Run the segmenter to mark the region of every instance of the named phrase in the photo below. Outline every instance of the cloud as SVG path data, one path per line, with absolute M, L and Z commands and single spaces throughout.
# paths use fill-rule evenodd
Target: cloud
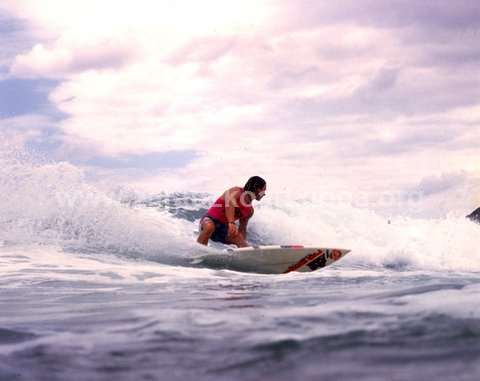
M 44 130 L 54 128 L 55 121 L 50 118 L 43 115 L 35 114 L 27 114 L 29 115 L 24 115 L 6 118 L 0 118 L 0 139 L 3 143 L 1 149 L 7 148 L 10 146 L 14 145 L 19 149 L 27 144 L 30 140 L 39 138 Z
M 126 65 L 132 54 L 129 49 L 116 43 L 112 43 L 108 42 L 99 42 L 92 46 L 87 47 L 83 46 L 76 49 L 62 49 L 61 47 L 47 48 L 42 44 L 36 44 L 30 52 L 26 54 L 17 55 L 10 71 L 13 76 L 23 78 L 63 78 L 73 74 L 91 70 L 116 69 Z
M 467 181 L 467 177 L 466 173 L 445 173 L 439 176 L 430 176 L 422 179 L 416 189 L 421 192 L 425 195 L 430 195 L 438 193 L 443 192 L 452 188 L 462 185 Z
M 197 156 L 176 171 L 180 182 L 205 186 L 206 179 L 214 173 L 219 182 L 230 179 L 232 170 L 243 178 L 257 169 L 281 185 L 286 173 L 292 174 L 289 182 L 320 185 L 324 180 L 336 187 L 343 181 L 368 186 L 394 186 L 438 172 L 438 162 L 445 171 L 476 170 L 472 162 L 479 158 L 472 145 L 480 140 L 480 130 L 476 127 L 480 95 L 480 80 L 476 74 L 480 48 L 468 33 L 479 26 L 478 9 L 469 1 L 451 2 L 364 1 L 343 0 L 339 3 L 303 1 L 243 2 L 236 4 L 218 1 L 195 2 L 185 1 L 96 2 L 88 1 L 74 3 L 54 0 L 49 2 L 21 0 L 3 5 L 13 15 L 21 16 L 34 32 L 34 43 L 11 59 L 10 73 L 18 77 L 56 78 L 62 81 L 50 94 L 50 101 L 68 116 L 55 125 L 62 131 L 62 151 L 68 158 L 108 157 L 115 161 L 173 151 L 195 152 Z M 398 175 L 386 184 L 393 167 Z
M 3 11 L 0 4 L 0 46 L 2 47 L 0 50 L 0 78 L 6 75 L 10 66 L 16 55 L 29 48 L 29 40 L 30 34 L 27 27 L 27 23 L 16 19 L 12 19 L 4 10 Z
M 462 218 L 480 205 L 480 176 L 472 172 L 464 171 L 456 172 L 445 172 L 432 176 L 427 176 L 423 178 L 413 187 L 408 187 L 404 193 L 404 197 L 407 202 L 394 205 L 391 211 L 394 214 L 400 214 L 417 216 L 435 218 L 444 218 L 449 216 Z
M 473 28 L 480 26 L 479 16 L 480 11 L 476 3 L 470 0 L 458 0 L 454 7 L 449 0 L 427 0 L 419 2 L 411 2 L 407 0 L 394 0 L 387 2 L 380 0 L 367 0 L 360 2 L 353 0 L 341 0 L 335 3 L 324 1 L 315 2 L 308 0 L 295 1 L 289 0 L 283 2 L 285 9 L 285 18 L 289 25 L 296 25 L 300 24 L 311 27 L 320 23 L 347 22 L 362 26 L 366 25 L 381 28 L 403 28 L 413 26 L 424 28 L 457 28 L 462 29 L 466 27 Z

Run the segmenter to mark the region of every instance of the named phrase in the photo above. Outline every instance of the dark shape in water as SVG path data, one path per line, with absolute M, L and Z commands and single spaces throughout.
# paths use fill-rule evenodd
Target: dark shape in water
M 475 222 L 480 223 L 480 207 L 467 216 L 465 217 L 468 218 Z

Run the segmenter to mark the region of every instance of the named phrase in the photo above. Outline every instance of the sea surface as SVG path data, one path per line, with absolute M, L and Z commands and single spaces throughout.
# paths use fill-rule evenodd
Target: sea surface
M 142 195 L 120 189 L 106 191 L 90 184 L 80 170 L 66 163 L 34 165 L 18 161 L 2 165 L 0 176 L 0 380 L 260 380 L 435 380 L 478 381 L 480 377 L 480 249 L 478 242 L 480 227 L 462 217 L 430 218 L 388 216 L 363 208 L 307 198 L 264 199 L 258 205 L 248 233 L 251 244 L 308 244 L 352 249 L 350 253 L 336 264 L 316 272 L 281 275 L 261 275 L 191 265 L 194 257 L 223 248 L 216 245 L 205 249 L 194 243 L 199 219 L 217 195 L 191 192 Z

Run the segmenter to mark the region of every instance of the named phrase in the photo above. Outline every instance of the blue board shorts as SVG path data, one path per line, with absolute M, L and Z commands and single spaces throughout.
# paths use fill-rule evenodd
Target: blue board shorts
M 215 230 L 210 238 L 211 239 L 216 242 L 220 242 L 226 244 L 228 244 L 227 240 L 228 230 L 228 224 L 225 224 L 214 218 L 208 215 L 206 215 L 201 218 L 200 223 L 200 231 L 201 229 L 201 223 L 203 222 L 204 218 L 208 218 L 213 222 L 215 226 Z

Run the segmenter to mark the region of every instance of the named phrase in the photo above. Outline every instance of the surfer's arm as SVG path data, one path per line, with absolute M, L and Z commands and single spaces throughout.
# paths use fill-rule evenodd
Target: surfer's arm
M 227 190 L 224 195 L 225 203 L 225 215 L 228 223 L 229 222 L 233 222 L 235 219 L 235 212 L 236 202 L 236 198 L 239 192 L 238 188 L 232 188 L 228 190 Z
M 249 218 L 244 218 L 246 219 L 241 218 L 243 219 L 240 219 L 239 228 L 239 232 L 243 237 L 245 240 L 247 236 L 247 226 Z
M 251 213 L 248 217 L 240 218 L 239 231 L 240 235 L 241 233 L 245 240 L 246 239 L 247 233 L 247 225 L 249 220 L 253 215 L 254 211 L 252 207 Z

